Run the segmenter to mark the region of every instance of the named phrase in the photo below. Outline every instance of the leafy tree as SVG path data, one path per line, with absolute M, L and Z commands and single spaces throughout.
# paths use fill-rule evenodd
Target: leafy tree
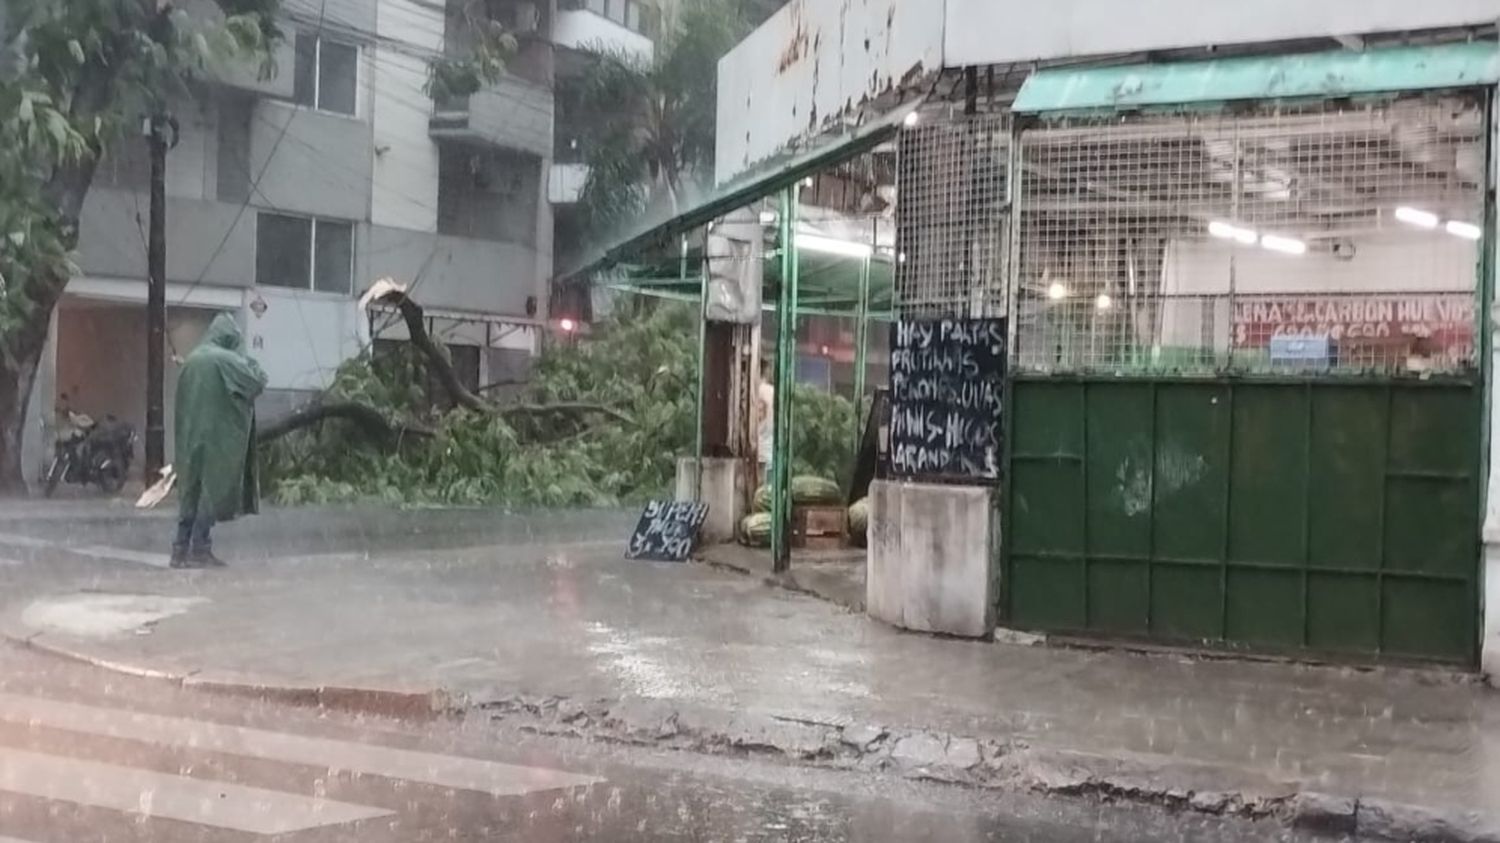
M 188 94 L 195 81 L 212 75 L 227 60 L 269 55 L 268 49 L 280 36 L 274 20 L 281 0 L 215 0 L 196 5 L 192 14 L 163 0 L 5 0 L 0 47 L 0 488 L 18 489 L 22 483 L 20 448 L 23 419 L 53 311 L 75 268 L 69 256 L 77 246 L 80 213 L 98 163 L 107 148 L 172 99 Z
M 643 213 L 675 214 L 689 185 L 706 184 L 711 178 L 715 140 L 717 63 L 750 29 L 737 0 L 685 0 L 670 31 L 649 61 L 619 52 L 601 53 L 576 85 L 576 101 L 588 174 L 580 199 L 587 235 L 596 242 L 637 222 Z

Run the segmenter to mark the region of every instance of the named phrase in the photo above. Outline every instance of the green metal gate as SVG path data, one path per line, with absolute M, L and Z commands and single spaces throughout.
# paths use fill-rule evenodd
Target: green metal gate
M 1017 377 L 1013 388 L 1002 613 L 1015 628 L 1128 637 L 1261 651 L 1471 664 L 1477 659 L 1480 486 L 1481 388 L 1469 379 L 1312 380 L 1052 377 Z

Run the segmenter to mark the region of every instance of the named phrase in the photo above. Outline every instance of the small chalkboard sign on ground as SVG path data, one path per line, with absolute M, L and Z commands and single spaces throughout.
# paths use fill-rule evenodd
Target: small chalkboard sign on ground
M 690 557 L 708 513 L 708 505 L 704 503 L 667 501 L 653 501 L 648 503 L 629 541 L 626 558 L 636 560 L 675 562 L 685 562 Z

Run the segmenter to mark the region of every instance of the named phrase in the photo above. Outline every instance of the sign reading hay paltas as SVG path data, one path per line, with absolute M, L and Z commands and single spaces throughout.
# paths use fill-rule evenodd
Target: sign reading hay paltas
M 890 470 L 895 476 L 988 484 L 1000 480 L 1003 398 L 1006 357 L 1006 321 L 1000 318 L 898 321 L 892 325 L 891 352 Z
M 708 505 L 703 503 L 662 501 L 653 501 L 648 503 L 629 541 L 626 555 L 627 559 L 672 562 L 686 562 L 693 550 L 700 530 L 708 515 Z

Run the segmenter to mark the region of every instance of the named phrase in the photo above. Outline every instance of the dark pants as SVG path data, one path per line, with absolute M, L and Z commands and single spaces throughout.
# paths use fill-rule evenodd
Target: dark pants
M 212 545 L 210 533 L 215 523 L 213 516 L 207 513 L 191 514 L 184 513 L 180 516 L 174 550 L 181 553 L 194 552 L 206 553 L 211 551 Z

